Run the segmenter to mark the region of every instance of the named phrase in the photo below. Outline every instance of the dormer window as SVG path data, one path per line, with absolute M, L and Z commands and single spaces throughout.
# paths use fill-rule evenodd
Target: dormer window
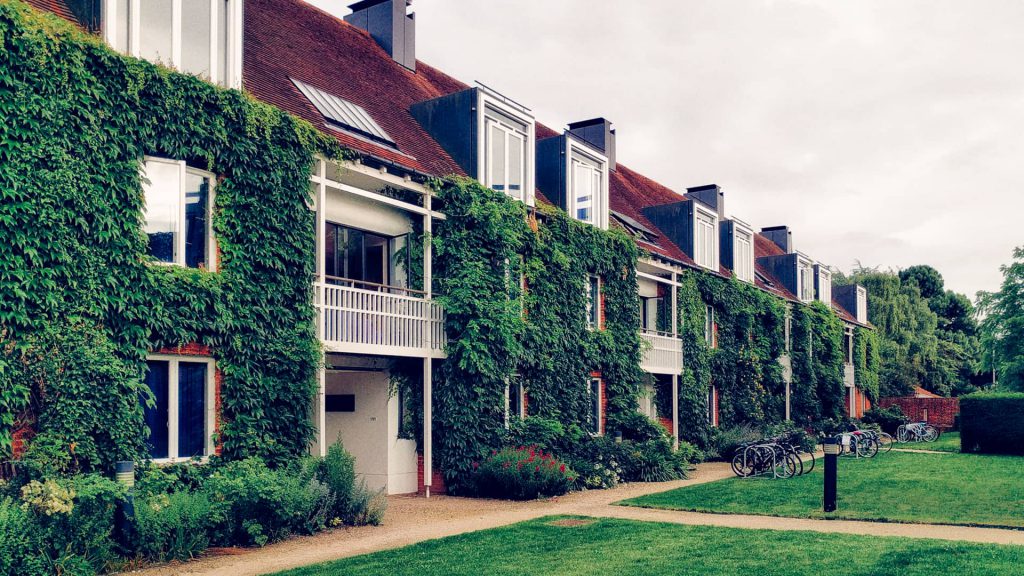
M 717 250 L 718 230 L 717 215 L 713 212 L 701 208 L 698 202 L 694 202 L 695 209 L 694 214 L 694 260 L 700 266 L 711 269 L 717 269 L 718 257 Z
M 831 271 L 825 266 L 817 263 L 814 267 L 815 271 L 816 295 L 817 299 L 831 307 L 832 299 L 832 290 Z
M 797 266 L 798 296 L 802 302 L 809 302 L 815 299 L 814 273 L 811 261 L 802 257 L 797 260 Z
M 567 212 L 576 219 L 603 228 L 607 226 L 607 161 L 605 157 L 571 138 L 567 137 L 567 154 L 569 165 L 567 172 L 569 180 L 568 187 Z
M 732 269 L 737 279 L 744 282 L 753 283 L 755 278 L 754 265 L 753 233 L 751 229 L 741 226 L 738 221 L 733 220 L 732 259 Z
M 493 110 L 488 110 L 485 117 L 485 133 L 486 167 L 484 183 L 495 190 L 504 192 L 516 199 L 522 200 L 526 175 L 527 137 L 525 125 Z
M 111 46 L 124 53 L 175 68 L 184 73 L 197 75 L 222 86 L 236 88 L 241 86 L 241 0 L 103 0 L 103 23 L 104 37 Z

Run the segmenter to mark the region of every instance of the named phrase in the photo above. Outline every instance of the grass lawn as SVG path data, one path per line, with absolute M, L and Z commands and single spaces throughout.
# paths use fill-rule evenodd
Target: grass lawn
M 841 535 L 812 532 L 756 530 L 679 525 L 611 519 L 585 519 L 586 525 L 558 526 L 572 520 L 564 518 L 545 518 L 515 525 L 429 541 L 399 549 L 366 555 L 280 573 L 292 576 L 429 575 L 563 575 L 590 574 L 622 576 L 635 575 L 733 575 L 737 574 L 839 576 L 877 575 L 930 576 L 937 574 L 967 574 L 976 575 L 1016 573 L 1024 561 L 1024 547 L 976 544 L 930 540 Z
M 934 443 L 907 444 L 898 444 L 894 447 L 903 448 L 918 448 L 922 449 L 957 453 L 961 452 L 960 436 L 960 432 L 947 432 L 942 434 Z
M 619 504 L 644 507 L 727 513 L 739 513 L 799 517 L 822 517 L 910 522 L 1024 527 L 1024 457 L 962 454 L 930 454 L 890 452 L 871 459 L 840 458 L 838 470 L 838 512 L 825 515 L 821 510 L 823 466 L 820 460 L 813 473 L 790 479 L 752 478 L 748 479 L 732 478 L 628 500 Z

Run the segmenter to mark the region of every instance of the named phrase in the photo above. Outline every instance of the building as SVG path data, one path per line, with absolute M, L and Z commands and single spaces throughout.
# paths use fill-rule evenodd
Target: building
M 531 207 L 550 205 L 593 227 L 627 231 L 644 252 L 636 271 L 640 337 L 645 343 L 640 367 L 649 376 L 639 409 L 679 436 L 679 377 L 687 370 L 676 296 L 682 275 L 697 273 L 747 283 L 795 308 L 817 300 L 834 311 L 846 326 L 846 406 L 851 417 L 862 413 L 866 401 L 856 386 L 853 357 L 853 329 L 868 327 L 865 289 L 833 286 L 828 266 L 795 249 L 788 227 L 758 229 L 725 211 L 725 193 L 713 183 L 675 192 L 619 163 L 615 126 L 605 118 L 584 119 L 557 130 L 538 122 L 529 108 L 489 86 L 462 83 L 415 58 L 415 19 L 406 0 L 365 0 L 352 5 L 352 14 L 340 20 L 299 0 L 219 0 L 207 2 L 119 0 L 29 0 L 32 5 L 55 13 L 97 34 L 118 51 L 199 75 L 226 88 L 239 88 L 312 124 L 354 154 L 342 160 L 317 159 L 310 181 L 317 234 L 315 300 L 325 360 L 312 413 L 318 434 L 311 450 L 319 454 L 340 434 L 368 485 L 404 494 L 431 487 L 432 451 L 432 366 L 445 359 L 445 316 L 433 293 L 431 244 L 423 243 L 422 253 L 411 248 L 447 216 L 435 209 L 431 178 L 464 175 Z M 144 191 L 150 211 L 145 227 L 154 259 L 181 266 L 216 269 L 215 237 L 201 223 L 211 206 L 215 177 L 182 160 L 146 157 L 141 167 L 152 182 Z M 217 351 L 191 354 L 157 349 L 150 357 L 149 381 L 161 405 L 149 411 L 154 459 L 169 461 L 213 453 L 214 401 L 182 404 L 182 398 L 213 398 Z M 401 435 L 405 399 L 392 393 L 391 370 L 396 360 L 419 362 L 423 377 L 423 446 Z M 594 433 L 604 432 L 605 382 L 597 371 L 584 384 L 593 400 Z M 506 410 L 511 418 L 529 413 L 529 387 L 510 382 Z M 602 324 L 602 279 L 588 278 L 588 319 L 595 328 Z M 720 424 L 720 392 L 713 382 L 705 402 L 710 425 Z M 718 347 L 716 311 L 707 306 L 703 345 Z M 654 389 L 671 389 L 670 409 L 658 411 Z M 785 416 L 789 418 L 790 359 L 780 356 L 786 378 Z M 182 434 L 187 422 L 197 423 L 196 434 Z

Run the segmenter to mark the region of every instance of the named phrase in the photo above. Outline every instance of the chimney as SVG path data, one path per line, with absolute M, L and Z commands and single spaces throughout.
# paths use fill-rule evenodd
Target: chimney
M 720 221 L 725 220 L 724 199 L 724 193 L 718 185 L 713 184 L 703 186 L 687 188 L 687 195 L 711 207 L 716 210 Z
M 788 229 L 788 226 L 775 226 L 773 227 L 762 228 L 761 234 L 771 240 L 783 250 L 787 255 L 794 252 L 791 230 Z
M 615 130 L 611 122 L 603 118 L 596 118 L 569 124 L 569 132 L 584 141 L 601 151 L 607 156 L 609 163 L 609 170 L 616 170 Z
M 412 0 L 364 0 L 349 6 L 353 13 L 344 17 L 345 21 L 368 32 L 375 41 L 399 63 L 414 72 L 416 68 L 415 45 L 415 13 L 407 12 Z

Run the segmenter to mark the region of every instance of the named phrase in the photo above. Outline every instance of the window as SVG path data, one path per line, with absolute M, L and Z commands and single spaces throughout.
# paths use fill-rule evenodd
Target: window
M 736 229 L 734 237 L 734 243 L 733 266 L 736 277 L 741 281 L 750 282 L 754 282 L 754 259 L 752 239 L 752 234 L 748 231 Z
M 819 300 L 827 305 L 831 306 L 832 299 L 831 290 L 831 273 L 824 265 L 816 265 L 815 267 L 817 274 L 817 286 L 818 284 L 817 296 Z
M 155 402 L 154 407 L 144 406 L 145 422 L 149 430 L 148 445 L 150 457 L 155 460 L 182 460 L 210 455 L 213 449 L 212 438 L 214 423 L 214 411 L 213 360 L 202 358 L 154 356 L 147 360 L 147 370 L 145 381 L 152 392 Z
M 525 200 L 524 190 L 527 171 L 526 163 L 527 157 L 528 127 L 523 123 L 488 107 L 485 113 L 485 185 L 497 191 L 504 192 L 516 199 Z
M 365 109 L 356 104 L 297 80 L 291 78 L 292 82 L 323 116 L 329 125 L 355 134 L 390 147 L 397 148 L 393 140 Z
M 710 348 L 715 348 L 717 343 L 716 333 L 717 329 L 715 322 L 714 308 L 708 304 L 705 309 L 705 339 L 706 345 Z
M 590 399 L 591 407 L 588 422 L 590 428 L 590 432 L 595 435 L 601 434 L 602 430 L 602 388 L 600 378 L 591 378 L 588 385 L 588 394 Z
M 661 298 L 649 297 L 640 297 L 640 306 L 641 328 L 645 331 L 658 331 L 658 313 Z
M 512 420 L 522 420 L 525 416 L 525 390 L 523 384 L 522 377 L 517 374 L 510 378 L 506 388 L 506 427 Z
M 409 255 L 409 250 L 402 250 L 407 239 L 405 236 L 389 237 L 328 222 L 326 226 L 325 260 L 324 273 L 331 281 L 347 280 L 358 288 L 376 289 L 396 283 L 398 288 L 405 288 L 404 275 L 396 273 L 396 266 L 408 270 L 408 265 L 397 261 L 399 254 Z
M 241 0 L 104 0 L 104 31 L 106 39 L 114 48 L 131 55 L 173 67 L 183 72 L 197 75 L 220 85 L 236 87 L 240 82 L 231 71 L 239 59 L 236 54 L 241 43 L 239 38 L 232 37 L 242 34 L 239 20 L 241 8 Z
M 592 275 L 588 277 L 587 290 L 587 324 L 589 329 L 600 329 L 601 312 L 600 291 L 600 277 Z
M 581 221 L 595 225 L 600 225 L 601 221 L 600 215 L 603 205 L 605 196 L 603 188 L 603 163 L 587 155 L 573 149 L 570 143 L 571 154 L 570 167 L 570 195 L 569 213 Z
M 798 275 L 798 290 L 800 300 L 806 302 L 813 300 L 815 295 L 813 269 L 809 262 L 799 261 L 797 273 Z
M 713 427 L 718 427 L 718 398 L 717 389 L 715 386 L 711 386 L 708 392 L 707 403 L 706 402 L 707 410 L 707 416 L 709 424 Z
M 695 261 L 700 266 L 713 269 L 717 268 L 717 217 L 699 210 L 695 210 L 695 232 L 694 241 Z
M 142 168 L 143 188 L 145 200 L 145 231 L 148 240 L 147 253 L 159 262 L 181 265 L 192 268 L 213 268 L 211 219 L 212 193 L 214 178 L 212 174 L 190 168 L 182 161 L 146 158 Z
M 784 342 L 785 350 L 788 354 L 791 350 L 792 322 L 792 310 L 787 306 L 785 315 L 784 328 Z
M 856 308 L 857 320 L 860 322 L 868 322 L 867 292 L 863 287 L 857 286 L 856 291 Z
M 854 336 L 852 327 L 844 327 L 844 353 L 845 363 L 852 366 L 854 359 L 854 345 L 853 340 Z

